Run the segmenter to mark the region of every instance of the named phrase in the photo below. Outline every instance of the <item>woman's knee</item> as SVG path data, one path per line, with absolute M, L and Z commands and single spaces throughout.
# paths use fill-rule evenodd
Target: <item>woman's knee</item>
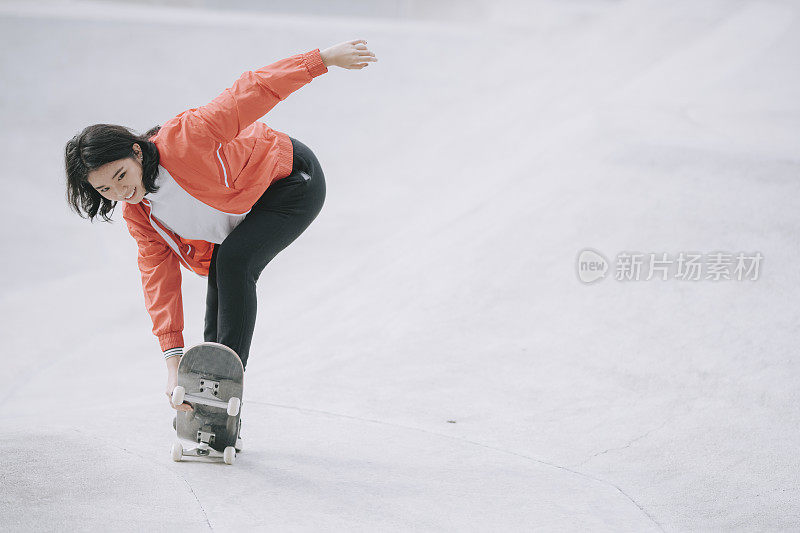
M 226 246 L 226 240 L 219 247 L 215 262 L 215 267 L 218 284 L 222 280 L 230 278 L 234 278 L 241 279 L 247 275 L 250 269 L 252 250 L 246 247 L 230 245 Z

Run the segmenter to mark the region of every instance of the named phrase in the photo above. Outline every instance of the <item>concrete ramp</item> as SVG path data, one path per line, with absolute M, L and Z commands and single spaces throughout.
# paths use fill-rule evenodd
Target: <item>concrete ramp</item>
M 2 333 L 0 407 L 0 521 L 8 530 L 431 531 L 790 531 L 800 528 L 797 492 L 800 409 L 795 334 L 800 319 L 797 266 L 800 130 L 799 5 L 788 1 L 597 1 L 430 3 L 401 2 L 328 4 L 295 3 L 278 13 L 247 2 L 0 2 L 0 152 L 2 188 L 0 306 Z M 67 140 L 89 123 L 119 123 L 144 131 L 184 110 L 208 102 L 242 73 L 287 56 L 363 37 L 380 60 L 360 71 L 333 69 L 277 106 L 262 121 L 303 141 L 319 156 L 329 185 L 325 208 L 310 229 L 270 264 L 259 279 L 259 314 L 245 381 L 243 449 L 234 466 L 170 460 L 172 410 L 166 405 L 164 364 L 143 303 L 134 242 L 117 212 L 114 224 L 89 223 L 67 210 L 62 153 Z M 680 254 L 700 254 L 707 269 L 715 256 L 761 255 L 760 269 L 743 279 L 679 278 Z M 206 280 L 182 271 L 187 347 L 202 340 Z M 583 284 L 576 259 L 590 249 L 608 266 L 605 278 Z M 631 255 L 646 259 L 636 279 L 623 267 Z M 658 258 L 667 270 L 648 270 Z

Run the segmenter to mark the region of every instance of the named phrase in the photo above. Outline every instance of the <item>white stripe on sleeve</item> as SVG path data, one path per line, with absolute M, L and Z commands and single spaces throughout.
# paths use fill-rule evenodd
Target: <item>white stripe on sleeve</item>
M 163 352 L 164 354 L 164 359 L 165 359 L 176 356 L 182 357 L 183 353 L 183 347 L 176 347 L 167 350 Z

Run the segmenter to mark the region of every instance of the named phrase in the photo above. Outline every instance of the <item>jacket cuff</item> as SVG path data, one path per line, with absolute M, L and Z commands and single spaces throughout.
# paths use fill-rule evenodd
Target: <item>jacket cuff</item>
M 164 351 L 164 359 L 167 359 L 171 357 L 178 356 L 179 358 L 183 356 L 183 347 L 176 347 L 168 350 Z
M 179 347 L 183 348 L 184 344 L 182 331 L 175 331 L 173 332 L 168 332 L 158 335 L 159 342 L 161 350 L 164 352 L 172 348 Z
M 320 49 L 318 48 L 302 55 L 306 67 L 309 73 L 313 78 L 328 72 L 327 68 L 322 61 Z

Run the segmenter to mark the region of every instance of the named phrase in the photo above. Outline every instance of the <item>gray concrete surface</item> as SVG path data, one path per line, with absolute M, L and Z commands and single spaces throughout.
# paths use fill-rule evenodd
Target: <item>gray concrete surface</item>
M 798 194 L 800 5 L 789 1 L 597 1 L 480 3 L 483 17 L 385 16 L 349 5 L 345 16 L 286 13 L 138 3 L 0 2 L 0 156 L 5 199 L 0 228 L 3 255 L 0 297 L 3 340 L 0 403 L 0 525 L 9 530 L 430 531 L 791 531 L 800 528 L 798 493 L 798 366 L 794 336 L 798 321 Z M 71 136 L 93 122 L 121 123 L 143 131 L 214 97 L 242 73 L 295 53 L 363 37 L 381 60 L 360 71 L 332 70 L 282 103 L 261 120 L 307 143 L 319 155 L 329 183 L 326 207 L 310 229 L 266 269 L 259 282 L 259 316 L 246 378 L 243 426 L 245 449 L 233 466 L 169 460 L 172 414 L 163 395 L 165 368 L 142 301 L 135 247 L 118 212 L 114 224 L 89 223 L 68 211 L 64 197 L 62 147 Z M 760 252 L 765 258 L 757 281 L 617 281 L 613 276 L 588 286 L 577 280 L 576 256 L 591 247 L 612 260 L 621 252 Z M 205 282 L 184 271 L 187 345 L 202 341 Z

